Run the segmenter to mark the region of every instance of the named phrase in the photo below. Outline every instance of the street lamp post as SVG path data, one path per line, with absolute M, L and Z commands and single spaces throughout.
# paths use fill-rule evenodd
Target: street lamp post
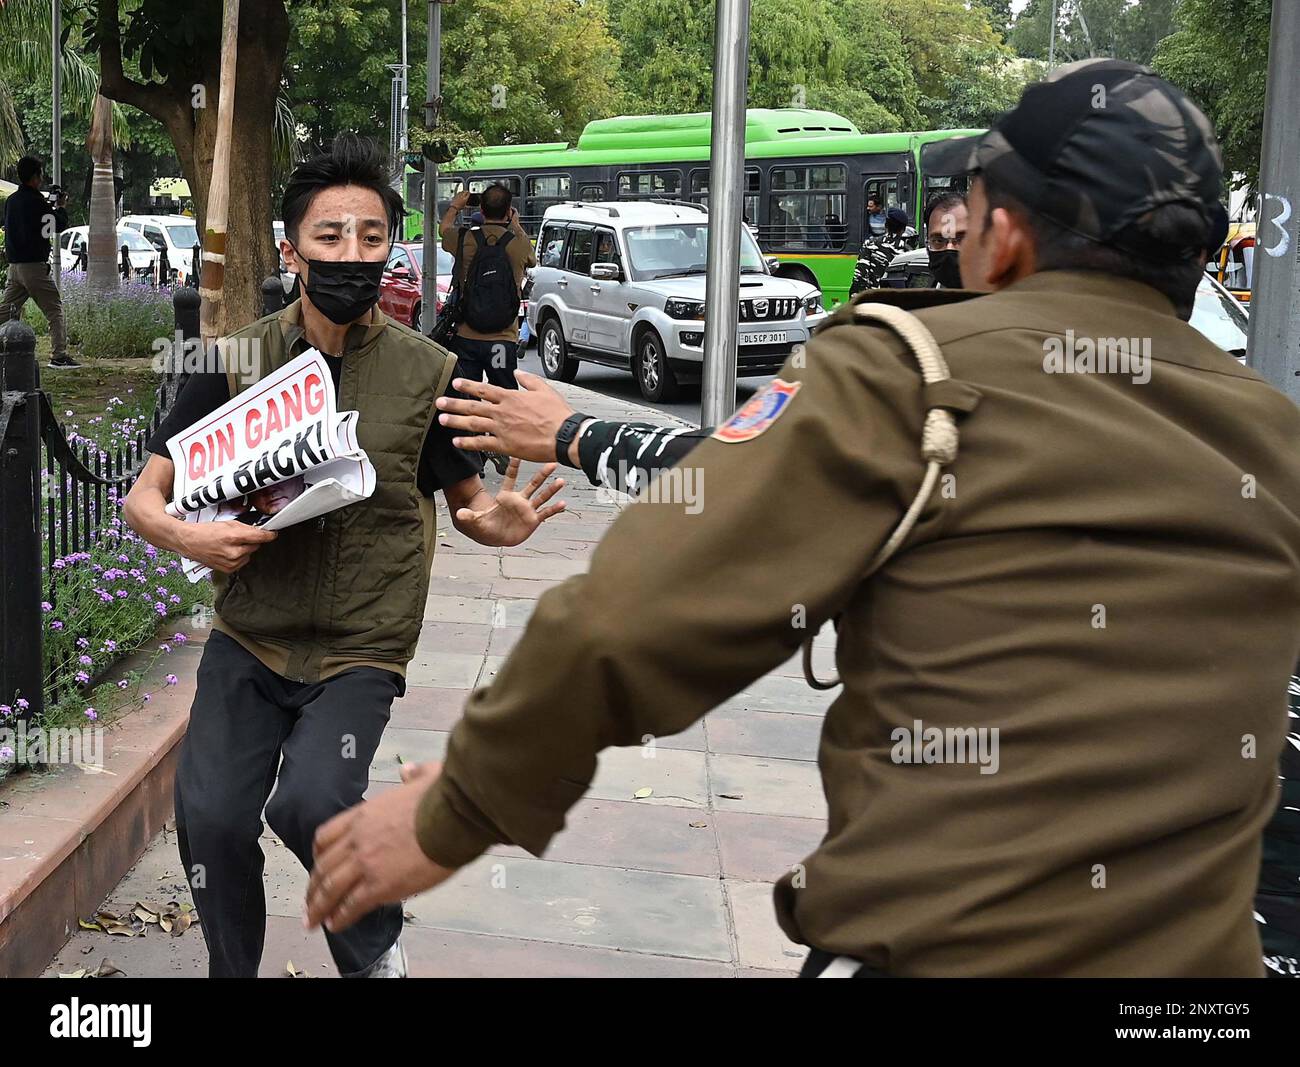
M 61 45 L 62 28 L 60 0 L 51 0 L 52 50 L 52 130 L 51 179 L 53 184 L 62 187 L 61 149 L 61 106 L 62 84 Z M 53 253 L 53 278 L 55 286 L 61 286 L 61 245 L 59 236 L 56 232 L 52 241 Z
M 1294 120 L 1300 105 L 1300 3 L 1273 3 L 1260 180 L 1260 194 L 1249 326 L 1248 350 L 1250 365 L 1295 402 L 1300 403 L 1300 127 Z
M 710 208 L 708 233 L 705 326 L 701 415 L 702 426 L 716 426 L 725 420 L 735 409 L 738 338 L 740 236 L 742 220 L 750 0 L 718 0 L 716 7 L 715 51 L 709 189 Z
M 438 243 L 437 192 L 437 164 L 426 157 L 424 163 L 423 209 L 424 213 L 423 242 L 423 258 L 420 330 L 427 335 L 432 333 L 437 321 L 437 251 Z M 437 121 L 440 107 L 440 62 L 441 6 L 440 0 L 427 0 L 427 66 L 428 84 L 425 111 L 425 129 L 433 129 Z

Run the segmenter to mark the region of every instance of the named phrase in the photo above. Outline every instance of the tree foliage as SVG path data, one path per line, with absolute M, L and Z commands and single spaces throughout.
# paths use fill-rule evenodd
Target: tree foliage
M 1215 128 L 1224 155 L 1225 173 L 1243 175 L 1241 184 L 1254 188 L 1258 185 L 1269 52 L 1271 0 L 1182 0 L 1178 9 L 1178 31 L 1161 41 L 1154 60 L 1155 69 L 1188 92 L 1207 113 Z

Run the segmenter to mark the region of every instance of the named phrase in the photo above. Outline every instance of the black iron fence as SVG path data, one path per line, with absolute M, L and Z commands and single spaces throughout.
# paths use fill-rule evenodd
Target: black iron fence
M 116 501 L 126 494 L 147 458 L 146 445 L 188 377 L 170 363 L 160 382 L 149 426 L 108 450 L 79 439 L 70 442 L 41 386 L 33 330 L 16 319 L 0 327 L 0 530 L 0 703 L 13 704 L 18 694 L 27 701 L 24 717 L 41 713 L 47 696 L 56 699 L 60 695 L 47 689 L 43 642 L 43 600 L 53 606 L 58 592 L 52 579 L 54 561 L 88 549 L 117 513 Z M 196 289 L 182 287 L 173 293 L 175 327 L 184 341 L 198 337 L 199 296 Z M 49 677 L 64 676 L 57 663 Z

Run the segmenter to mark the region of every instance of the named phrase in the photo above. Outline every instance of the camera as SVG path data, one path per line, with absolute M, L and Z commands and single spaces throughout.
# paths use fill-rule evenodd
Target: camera
M 474 208 L 480 207 L 481 203 L 481 194 L 477 192 L 471 192 L 467 199 L 467 206 Z
M 66 195 L 66 191 L 60 185 L 52 185 L 46 193 L 44 194 L 50 206 L 57 208 Z

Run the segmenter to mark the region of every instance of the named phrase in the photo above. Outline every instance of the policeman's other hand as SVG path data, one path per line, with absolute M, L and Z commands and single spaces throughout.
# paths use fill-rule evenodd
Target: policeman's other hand
M 422 852 L 415 834 L 416 812 L 425 793 L 436 783 L 442 767 L 436 762 L 402 769 L 402 784 L 352 808 L 324 823 L 316 832 L 313 844 L 314 861 L 304 912 L 304 922 L 310 929 L 322 923 L 332 932 L 342 931 L 380 904 L 398 902 L 443 882 L 453 871 L 433 862 Z
M 460 449 L 475 451 L 488 450 L 535 462 L 552 462 L 556 460 L 555 436 L 561 425 L 573 412 L 563 397 L 540 377 L 523 371 L 515 371 L 520 389 L 508 390 L 488 383 L 461 379 L 453 380 L 453 386 L 465 398 L 443 397 L 436 400 L 441 425 L 480 435 L 455 438 L 453 443 Z
M 254 527 L 238 521 L 228 520 L 187 524 L 182 546 L 185 556 L 218 572 L 229 574 L 242 569 L 261 545 L 276 538 L 278 533 Z

